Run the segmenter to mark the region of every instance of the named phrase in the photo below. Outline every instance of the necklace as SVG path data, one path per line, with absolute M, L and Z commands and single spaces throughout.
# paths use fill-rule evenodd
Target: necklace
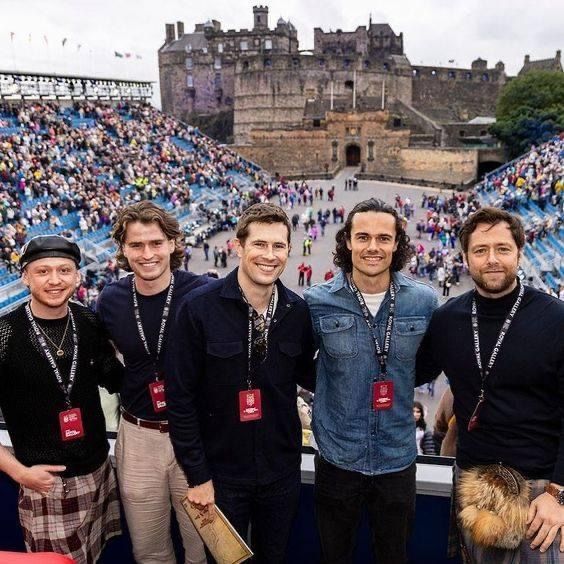
M 56 357 L 60 357 L 64 356 L 64 351 L 62 347 L 65 340 L 68 328 L 69 326 L 70 316 L 71 315 L 67 316 L 67 320 L 63 336 L 59 345 L 58 345 L 53 341 L 51 339 L 44 330 L 38 323 L 37 326 L 41 332 L 51 344 L 55 347 L 56 351 Z

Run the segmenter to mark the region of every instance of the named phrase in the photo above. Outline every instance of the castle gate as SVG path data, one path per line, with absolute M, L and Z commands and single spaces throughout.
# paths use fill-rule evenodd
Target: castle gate
M 346 166 L 357 166 L 360 164 L 361 156 L 361 151 L 359 146 L 355 144 L 351 144 L 346 147 Z

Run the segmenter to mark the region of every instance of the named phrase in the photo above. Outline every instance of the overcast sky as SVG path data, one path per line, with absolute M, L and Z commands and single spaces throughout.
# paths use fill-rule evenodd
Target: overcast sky
M 183 20 L 186 32 L 192 32 L 195 24 L 211 19 L 220 20 L 223 30 L 253 27 L 252 2 L 234 0 L 0 0 L 0 71 L 13 70 L 147 80 L 158 80 L 157 51 L 164 41 L 165 24 Z M 564 46 L 564 0 L 389 0 L 385 2 L 320 0 L 277 0 L 268 2 L 270 29 L 274 28 L 280 16 L 296 25 L 301 49 L 311 49 L 313 45 L 313 29 L 353 31 L 358 25 L 367 25 L 371 13 L 373 23 L 389 23 L 396 34 L 403 31 L 405 52 L 412 64 L 447 65 L 449 60 L 455 60 L 455 66 L 468 67 L 473 59 L 480 57 L 487 59 L 490 66 L 501 60 L 505 63 L 507 73 L 514 76 L 520 68 L 525 54 L 530 54 L 532 59 L 550 58 Z M 115 51 L 132 56 L 121 59 L 114 56 Z

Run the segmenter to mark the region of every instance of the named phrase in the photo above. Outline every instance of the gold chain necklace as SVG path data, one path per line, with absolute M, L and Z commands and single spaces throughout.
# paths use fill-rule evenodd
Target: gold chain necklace
M 70 315 L 67 315 L 67 320 L 63 336 L 61 341 L 59 345 L 58 345 L 53 341 L 51 339 L 44 330 L 38 323 L 37 326 L 42 333 L 51 344 L 55 347 L 56 351 L 56 357 L 60 357 L 64 356 L 64 351 L 62 347 L 65 340 L 70 320 Z

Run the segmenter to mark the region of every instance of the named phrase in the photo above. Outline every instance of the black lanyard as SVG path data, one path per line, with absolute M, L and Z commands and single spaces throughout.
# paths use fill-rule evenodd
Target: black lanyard
M 252 390 L 252 369 L 253 347 L 253 326 L 254 310 L 253 308 L 246 298 L 241 288 L 239 288 L 242 296 L 248 307 L 248 360 L 247 383 L 248 389 Z M 274 286 L 268 307 L 266 312 L 265 323 L 265 327 L 263 335 L 265 342 L 266 351 L 268 351 L 267 345 L 268 341 L 268 334 L 274 312 L 274 307 L 276 296 L 276 286 Z
M 372 317 L 363 297 L 355 283 L 351 273 L 350 280 L 350 286 L 360 306 L 363 316 L 371 334 L 375 347 L 376 355 L 380 368 L 380 379 L 385 379 L 387 375 L 387 363 L 391 340 L 394 318 L 396 292 L 392 279 L 389 286 L 390 301 L 384 339 L 384 347 L 381 346 L 371 322 Z M 377 379 L 375 375 L 374 380 Z
M 174 275 L 172 274 L 163 310 L 161 323 L 158 336 L 156 355 L 152 355 L 149 348 L 147 339 L 145 335 L 142 323 L 136 289 L 135 284 L 135 276 L 131 276 L 131 282 L 135 319 L 139 335 L 148 356 L 152 358 L 156 367 L 162 347 L 166 325 L 169 316 L 174 286 Z
M 75 321 L 70 306 L 68 309 L 68 313 L 71 322 L 73 339 L 73 354 L 69 378 L 67 386 L 63 382 L 59 369 L 43 335 L 32 314 L 30 306 L 28 301 L 25 307 L 26 314 L 33 330 L 37 338 L 43 353 L 50 365 L 53 371 L 58 384 L 60 388 L 63 392 L 65 397 L 65 402 L 68 408 L 71 409 L 70 395 L 75 381 L 78 362 L 78 336 Z
M 485 400 L 485 384 L 486 380 L 490 374 L 496 359 L 499 354 L 502 344 L 519 307 L 522 301 L 524 293 L 524 285 L 519 282 L 519 290 L 517 298 L 503 324 L 485 370 L 482 364 L 480 350 L 479 329 L 476 300 L 474 295 L 472 300 L 471 313 L 471 318 L 474 346 L 474 351 L 477 364 L 481 379 L 480 390 L 478 401 L 468 424 L 468 430 L 470 431 L 478 426 L 479 413 L 482 405 Z

